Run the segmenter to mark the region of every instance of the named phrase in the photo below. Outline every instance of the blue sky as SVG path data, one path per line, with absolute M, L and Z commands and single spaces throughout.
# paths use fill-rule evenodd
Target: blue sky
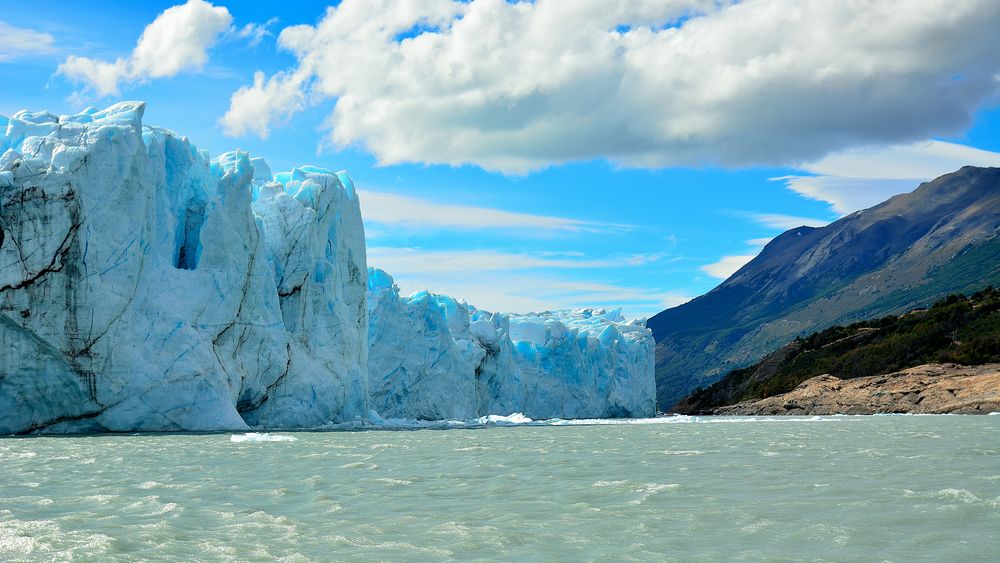
M 327 14 L 325 2 L 192 2 L 164 13 L 179 2 L 47 2 L 45 11 L 12 4 L 0 18 L 5 45 L 0 47 L 0 114 L 46 109 L 60 115 L 129 98 L 148 101 L 145 122 L 176 130 L 215 155 L 238 147 L 266 158 L 274 171 L 304 164 L 348 170 L 361 191 L 371 265 L 389 270 L 404 292 L 425 289 L 452 294 L 485 309 L 521 311 L 582 306 L 622 306 L 630 316 L 649 315 L 709 290 L 758 252 L 767 239 L 800 224 L 821 224 L 916 186 L 919 182 L 968 164 L 1000 166 L 1000 9 L 995 2 L 927 2 L 919 19 L 897 1 L 870 2 L 864 9 L 847 10 L 830 2 L 749 1 L 736 4 L 705 2 L 563 3 L 346 2 Z

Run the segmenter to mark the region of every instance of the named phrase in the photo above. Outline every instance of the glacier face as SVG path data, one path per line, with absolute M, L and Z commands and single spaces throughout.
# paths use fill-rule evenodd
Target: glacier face
M 522 315 L 490 313 L 446 296 L 421 291 L 403 298 L 388 273 L 373 268 L 368 275 L 369 339 L 369 380 L 373 408 L 385 417 L 432 420 L 449 419 L 463 420 L 491 414 L 521 413 L 532 418 L 585 418 L 653 416 L 656 412 L 652 336 L 641 321 L 626 322 L 619 311 L 587 309 Z
M 231 153 L 214 160 L 171 131 L 141 125 L 144 104 L 128 102 L 71 116 L 21 112 L 7 119 L 0 146 L 0 296 L 0 433 L 34 431 L 218 430 L 265 426 L 307 426 L 368 415 L 365 369 L 367 361 L 366 268 L 363 230 L 357 198 L 347 178 L 316 169 L 296 169 L 279 183 L 269 181 L 263 162 L 252 162 L 245 153 Z
M 423 291 L 403 298 L 388 274 L 367 268 L 359 199 L 349 175 L 307 165 L 274 175 L 263 160 L 238 151 L 211 158 L 175 132 L 142 125 L 144 103 L 126 101 L 101 111 L 90 109 L 74 116 L 21 111 L 0 124 L 0 434 L 32 432 L 243 430 L 250 428 L 306 428 L 335 423 L 386 418 L 461 419 L 521 412 L 535 419 L 654 415 L 653 340 L 640 321 L 626 323 L 619 313 L 585 309 L 572 312 L 511 315 L 481 311 L 460 300 Z

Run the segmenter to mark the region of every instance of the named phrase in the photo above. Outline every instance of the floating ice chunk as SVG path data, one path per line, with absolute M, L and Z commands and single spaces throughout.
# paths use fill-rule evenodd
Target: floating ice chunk
M 490 415 L 478 418 L 474 421 L 481 424 L 491 425 L 490 424 L 499 426 L 525 424 L 533 423 L 534 420 L 525 416 L 521 413 L 513 413 L 507 416 L 499 415 Z

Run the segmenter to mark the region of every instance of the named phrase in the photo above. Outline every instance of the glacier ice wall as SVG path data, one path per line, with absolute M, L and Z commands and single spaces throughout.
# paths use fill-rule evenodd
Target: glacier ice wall
M 492 314 L 450 297 L 424 292 L 402 297 L 389 274 L 367 268 L 358 195 L 348 174 L 307 166 L 273 174 L 265 162 L 238 151 L 212 158 L 172 131 L 142 125 L 144 103 L 128 102 L 64 117 L 45 112 L 21 112 L 0 121 L 0 434 L 33 432 L 244 430 L 249 427 L 302 428 L 369 418 L 371 409 L 388 418 L 457 419 L 522 412 L 534 418 L 654 415 L 653 341 L 640 322 L 625 322 L 617 311 L 583 310 L 525 315 Z
M 487 415 L 520 412 L 532 418 L 583 418 L 651 416 L 655 414 L 655 392 L 652 336 L 641 321 L 626 322 L 620 312 L 589 309 L 521 315 L 507 315 L 487 312 L 450 297 L 421 291 L 403 298 L 388 273 L 371 268 L 368 278 L 369 338 L 369 380 L 373 408 L 385 417 L 426 419 L 467 419 Z
M 22 112 L 0 122 L 0 334 L 0 432 L 246 429 L 250 425 L 285 427 L 309 426 L 367 416 L 367 317 L 364 237 L 357 197 L 347 176 L 305 166 L 271 180 L 266 164 L 243 153 L 229 153 L 213 161 L 176 133 L 141 125 L 144 103 L 124 102 L 102 111 L 88 110 L 72 116 Z

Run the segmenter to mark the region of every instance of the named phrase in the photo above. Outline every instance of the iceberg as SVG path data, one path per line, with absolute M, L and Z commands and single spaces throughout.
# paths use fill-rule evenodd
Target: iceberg
M 423 291 L 402 297 L 390 274 L 377 269 L 368 270 L 369 346 L 368 372 L 372 407 L 382 416 L 394 419 L 439 420 L 463 420 L 516 413 L 534 419 L 571 418 L 644 417 L 655 416 L 654 341 L 641 320 L 626 321 L 619 310 L 583 309 L 519 315 L 486 312 L 455 298 Z
M 274 174 L 265 161 L 238 150 L 212 158 L 176 132 L 143 124 L 144 102 L 123 102 L 102 110 L 89 108 L 74 116 L 22 111 L 0 121 L 0 433 L 130 431 L 230 431 L 361 426 L 376 413 L 389 419 L 460 420 L 513 415 L 535 419 L 654 415 L 653 340 L 640 321 L 626 322 L 619 312 L 592 309 L 520 315 L 484 312 L 461 300 L 424 291 L 402 297 L 389 274 L 367 268 L 364 231 L 357 193 L 349 174 L 307 165 Z

